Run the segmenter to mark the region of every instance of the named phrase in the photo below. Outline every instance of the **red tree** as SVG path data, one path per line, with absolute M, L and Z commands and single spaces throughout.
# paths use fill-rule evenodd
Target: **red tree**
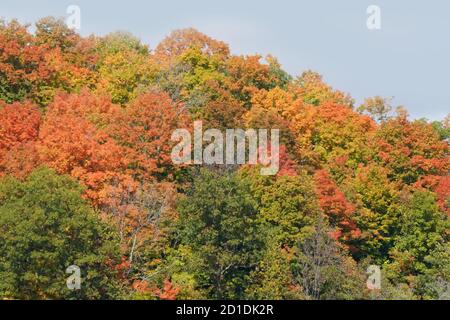
M 355 206 L 348 201 L 343 193 L 336 184 L 329 176 L 325 170 L 318 170 L 315 174 L 316 192 L 320 205 L 325 214 L 328 216 L 330 223 L 335 229 L 332 235 L 334 238 L 344 244 L 349 245 L 350 242 L 359 238 L 361 233 L 352 218 L 352 215 L 355 211 Z M 353 249 L 350 245 L 349 249 Z
M 39 163 L 35 149 L 35 142 L 37 139 L 41 122 L 41 117 L 38 108 L 29 102 L 21 103 L 5 104 L 0 101 L 0 175 L 7 174 L 11 174 L 17 177 L 22 177 L 28 173 Z

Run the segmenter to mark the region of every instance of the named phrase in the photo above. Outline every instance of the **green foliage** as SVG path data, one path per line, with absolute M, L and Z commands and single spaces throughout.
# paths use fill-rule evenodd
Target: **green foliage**
M 399 224 L 399 231 L 394 239 L 395 243 L 390 253 L 392 260 L 390 267 L 394 272 L 394 276 L 397 281 L 408 281 L 414 283 L 417 276 L 426 274 L 429 276 L 439 270 L 447 273 L 443 278 L 448 281 L 449 277 L 448 270 L 450 266 L 448 256 L 448 240 L 446 232 L 448 229 L 448 218 L 441 212 L 436 204 L 435 196 L 431 192 L 423 191 L 416 191 L 411 195 L 407 195 L 404 203 L 401 208 L 401 214 Z
M 120 297 L 120 290 L 113 267 L 118 255 L 117 237 L 112 230 L 102 223 L 82 197 L 82 189 L 76 182 L 64 176 L 59 176 L 49 169 L 41 168 L 32 173 L 23 183 L 11 178 L 6 178 L 0 182 L 0 297 L 19 299 L 108 299 Z M 80 266 L 82 279 L 81 290 L 70 291 L 66 285 L 66 279 L 70 276 L 66 273 L 66 268 L 72 265 Z
M 249 276 L 255 267 L 263 245 L 256 215 L 255 203 L 249 193 L 249 187 L 232 174 L 221 175 L 205 170 L 201 170 L 186 198 L 180 202 L 179 207 L 180 220 L 178 226 L 180 230 L 178 235 L 180 244 L 189 247 L 193 258 L 201 263 L 194 276 L 198 287 L 208 292 L 208 297 L 218 299 L 244 298 Z
M 450 139 L 450 116 L 447 116 L 445 120 L 443 121 L 436 121 L 432 122 L 432 125 L 435 131 L 438 132 L 439 136 L 440 136 L 441 140 L 445 140 L 449 141 Z
M 251 273 L 251 283 L 246 290 L 247 297 L 251 299 L 275 300 L 290 299 L 304 299 L 305 297 L 300 286 L 294 284 L 294 276 L 291 269 L 292 254 L 288 248 L 282 247 L 277 240 L 279 237 L 276 232 L 276 227 L 272 232 L 268 232 L 265 240 L 266 248 L 256 270 Z
M 360 241 L 358 247 L 360 251 L 355 254 L 360 258 L 370 256 L 374 262 L 381 264 L 385 262 L 388 256 L 388 253 L 393 244 L 393 237 L 397 234 L 399 226 L 399 218 L 398 189 L 396 184 L 389 181 L 386 170 L 375 165 L 358 169 L 356 177 L 351 182 L 347 182 L 351 189 L 349 193 L 354 195 L 356 199 L 353 199 L 359 206 L 356 219 L 359 228 L 363 230 L 362 235 L 362 241 Z
M 291 247 L 311 233 L 314 222 L 319 212 L 319 208 L 315 196 L 313 180 L 303 172 L 297 176 L 283 176 L 279 177 L 261 176 L 258 169 L 253 170 L 243 170 L 241 174 L 244 178 L 250 181 L 251 188 L 251 192 L 258 204 L 259 218 L 263 224 L 268 224 L 273 228 L 279 231 L 274 235 L 284 245 Z

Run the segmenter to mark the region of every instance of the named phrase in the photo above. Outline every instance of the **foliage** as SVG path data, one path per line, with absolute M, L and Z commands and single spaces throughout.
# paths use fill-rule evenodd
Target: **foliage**
M 196 270 L 195 279 L 199 287 L 207 291 L 209 297 L 218 299 L 243 298 L 245 293 L 244 289 L 249 280 L 249 275 L 255 268 L 260 250 L 263 245 L 256 216 L 255 203 L 249 194 L 247 185 L 232 175 L 218 176 L 214 173 L 202 170 L 197 177 L 187 198 L 181 201 L 178 209 L 180 215 L 179 226 L 180 230 L 179 241 L 181 245 L 189 246 L 195 259 L 199 260 L 201 264 L 200 269 Z
M 391 99 L 376 96 L 366 99 L 356 110 L 351 96 L 329 86 L 321 75 L 311 70 L 292 78 L 274 56 L 233 55 L 227 44 L 191 28 L 175 31 L 152 48 L 124 30 L 103 36 L 84 37 L 69 29 L 62 20 L 49 17 L 37 21 L 34 32 L 17 21 L 0 21 L 0 267 L 0 298 L 37 299 L 96 299 L 100 298 L 169 299 L 449 299 L 449 274 L 448 219 L 450 215 L 449 117 L 441 121 L 409 120 L 406 109 L 398 106 L 396 116 L 392 111 Z M 199 166 L 174 165 L 171 158 L 172 134 L 177 128 L 192 131 L 192 122 L 201 120 L 205 129 L 280 129 L 279 170 L 275 176 L 260 176 L 259 165 Z M 65 286 L 65 268 L 71 263 L 83 267 L 83 290 L 70 292 Z M 364 270 L 373 263 L 382 268 L 382 290 L 366 291 Z
M 52 170 L 42 168 L 34 171 L 23 183 L 9 177 L 0 182 L 0 244 L 0 279 L 0 297 L 20 299 L 108 299 L 120 297 L 120 284 L 112 267 L 119 258 L 117 235 L 110 227 L 100 220 L 82 197 L 82 188 L 74 181 L 66 176 L 59 176 Z M 75 265 L 81 269 L 82 281 L 82 289 L 73 291 L 67 289 L 66 280 L 69 275 L 65 273 L 67 267 Z

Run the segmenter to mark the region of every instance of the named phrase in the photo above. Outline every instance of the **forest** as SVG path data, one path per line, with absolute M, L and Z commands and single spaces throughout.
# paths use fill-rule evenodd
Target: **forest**
M 68 28 L 63 21 L 48 16 L 31 27 L 14 20 L 0 22 L 0 299 L 69 299 L 154 300 L 243 299 L 270 300 L 450 299 L 450 266 L 449 239 L 450 194 L 449 161 L 450 115 L 440 121 L 410 118 L 405 107 L 392 105 L 392 98 L 374 95 L 358 105 L 350 95 L 329 86 L 318 73 L 307 69 L 294 77 L 285 71 L 274 56 L 232 54 L 228 45 L 191 28 L 174 31 L 158 44 L 147 45 L 128 32 L 114 32 L 104 36 L 82 36 Z M 280 170 L 273 176 L 261 175 L 258 165 L 201 165 L 173 164 L 171 132 L 182 127 L 190 130 L 199 119 L 205 128 L 280 129 Z M 78 266 L 81 273 L 81 288 L 72 291 L 67 284 L 67 267 Z M 367 288 L 368 266 L 380 266 L 381 287 Z

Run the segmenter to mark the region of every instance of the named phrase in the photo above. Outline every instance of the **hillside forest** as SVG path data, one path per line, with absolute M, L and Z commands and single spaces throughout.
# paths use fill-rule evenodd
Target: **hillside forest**
M 274 56 L 234 55 L 227 44 L 193 29 L 175 30 L 158 44 L 147 45 L 128 32 L 114 32 L 104 36 L 82 36 L 67 28 L 63 21 L 48 17 L 37 22 L 33 29 L 14 20 L 0 22 L 0 299 L 310 299 L 450 299 L 449 213 L 450 203 L 449 153 L 450 117 L 437 121 L 410 118 L 405 106 L 394 106 L 391 97 L 372 96 L 357 104 L 350 94 L 331 88 L 316 71 L 306 70 L 294 76 L 287 73 Z M 173 131 L 180 128 L 192 129 L 194 121 L 202 120 L 204 129 L 251 128 L 280 129 L 280 170 L 274 176 L 262 176 L 257 165 L 175 165 L 171 159 Z M 81 270 L 81 289 L 67 289 L 67 267 L 75 265 Z M 381 271 L 381 288 L 367 288 L 368 266 L 378 266 Z

